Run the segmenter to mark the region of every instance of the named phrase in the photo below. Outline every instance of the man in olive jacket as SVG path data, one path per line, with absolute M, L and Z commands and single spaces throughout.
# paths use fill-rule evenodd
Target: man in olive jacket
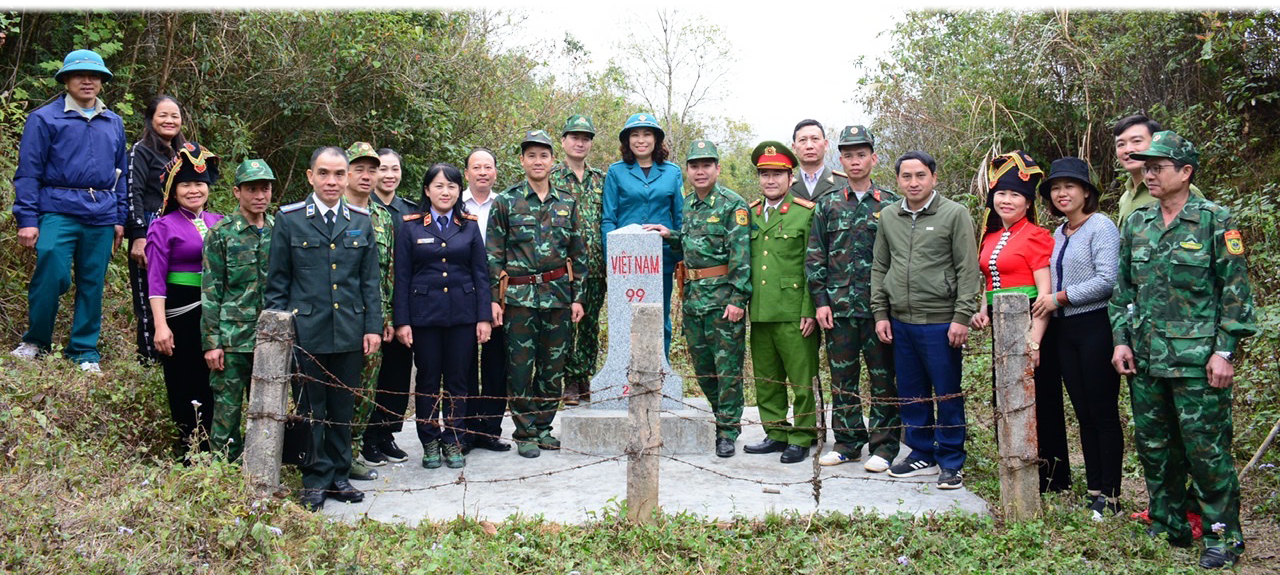
M 905 440 L 912 454 L 888 470 L 891 477 L 909 477 L 939 473 L 939 489 L 962 488 L 961 469 L 965 460 L 965 427 L 964 400 L 961 393 L 961 349 L 967 340 L 969 318 L 978 311 L 981 282 L 973 220 L 965 207 L 936 193 L 936 161 L 926 153 L 913 150 L 898 158 L 895 168 L 902 201 L 883 208 L 873 251 L 871 307 L 880 341 L 892 344 L 899 395 L 905 400 L 900 410 L 905 427 Z

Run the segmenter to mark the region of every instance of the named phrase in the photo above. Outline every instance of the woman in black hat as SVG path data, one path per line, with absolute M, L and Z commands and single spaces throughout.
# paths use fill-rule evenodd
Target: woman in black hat
M 1085 463 L 1088 494 L 1086 502 L 1096 520 L 1117 512 L 1124 445 L 1118 405 L 1121 378 L 1108 362 L 1113 348 L 1107 305 L 1116 281 L 1120 237 L 1117 227 L 1107 216 L 1098 213 L 1100 192 L 1092 182 L 1086 162 L 1073 156 L 1053 161 L 1048 178 L 1039 187 L 1039 192 L 1046 200 L 1050 213 L 1067 220 L 1054 231 L 1054 246 L 1050 262 L 1052 297 L 1038 300 L 1033 307 L 1036 317 L 1048 318 L 1055 345 L 1044 349 L 1043 354 L 1056 356 L 1065 386 L 1080 425 L 1080 436 Z M 1037 413 L 1040 442 L 1066 445 L 1065 416 L 1060 408 L 1056 413 Z M 1056 379 L 1042 393 L 1048 396 L 1062 398 Z M 1037 381 L 1038 404 L 1042 392 Z
M 205 432 L 200 449 L 208 449 L 207 435 L 212 425 L 213 399 L 209 381 L 209 369 L 204 359 L 200 323 L 202 255 L 204 236 L 223 216 L 205 211 L 210 189 L 218 178 L 218 157 L 194 143 L 186 142 L 179 147 L 177 154 L 166 167 L 164 180 L 165 198 L 158 218 L 148 228 L 146 250 L 149 302 L 155 328 L 153 341 L 162 362 L 171 415 L 180 433 L 179 453 L 183 452 L 196 428 L 198 415 Z

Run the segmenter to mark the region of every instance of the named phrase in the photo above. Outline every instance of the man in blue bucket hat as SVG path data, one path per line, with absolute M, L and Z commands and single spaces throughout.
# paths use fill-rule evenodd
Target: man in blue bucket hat
M 28 360 L 50 351 L 60 296 L 71 287 L 73 265 L 76 290 L 72 330 L 63 355 L 89 373 L 100 374 L 98 346 L 103 288 L 108 261 L 122 238 L 127 204 L 124 174 L 128 168 L 124 126 L 120 117 L 108 109 L 98 96 L 104 84 L 114 77 L 99 55 L 90 50 L 74 50 L 66 56 L 54 79 L 65 86 L 66 95 L 39 108 L 28 117 L 20 144 L 18 164 L 14 180 L 16 198 L 13 207 L 20 245 L 37 251 L 36 266 L 28 288 L 29 326 L 13 356 Z

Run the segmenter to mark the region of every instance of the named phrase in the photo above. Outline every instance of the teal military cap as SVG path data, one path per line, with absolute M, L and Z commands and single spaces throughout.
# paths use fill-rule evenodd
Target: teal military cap
M 1198 168 L 1199 158 L 1199 152 L 1193 144 L 1173 131 L 1161 131 L 1153 135 L 1149 148 L 1143 151 L 1130 153 L 1130 157 L 1142 161 L 1153 159 L 1166 158 L 1191 165 Z
M 627 120 L 619 133 L 619 137 L 625 141 L 626 135 L 629 130 L 642 127 L 652 129 L 662 135 L 666 134 L 652 114 L 642 112 L 631 115 Z

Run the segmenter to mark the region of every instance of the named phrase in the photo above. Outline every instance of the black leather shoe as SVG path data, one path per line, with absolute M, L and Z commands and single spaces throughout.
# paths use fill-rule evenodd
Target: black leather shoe
M 326 496 L 324 492 L 320 490 L 315 490 L 307 489 L 302 491 L 300 502 L 303 507 L 309 511 L 316 512 L 323 508 L 325 502 Z
M 470 449 L 483 449 L 498 452 L 503 452 L 510 451 L 513 446 L 498 439 L 490 437 L 478 437 L 469 445 Z
M 715 452 L 718 457 L 726 458 L 731 457 L 736 453 L 735 441 L 727 438 L 717 438 L 715 448 Z
M 792 463 L 797 463 L 805 460 L 808 456 L 810 448 L 797 445 L 793 445 L 787 444 L 780 457 L 780 462 L 785 464 Z
M 327 496 L 336 500 L 351 503 L 357 503 L 363 501 L 364 497 L 364 493 L 353 487 L 349 481 L 346 480 L 334 481 Z
M 745 445 L 743 451 L 750 454 L 764 454 L 782 451 L 788 447 L 787 443 L 767 438 L 758 443 Z
M 1231 566 L 1235 563 L 1237 558 L 1236 554 L 1229 550 L 1223 548 L 1209 547 L 1204 550 L 1198 563 L 1199 567 L 1206 569 L 1223 569 Z

